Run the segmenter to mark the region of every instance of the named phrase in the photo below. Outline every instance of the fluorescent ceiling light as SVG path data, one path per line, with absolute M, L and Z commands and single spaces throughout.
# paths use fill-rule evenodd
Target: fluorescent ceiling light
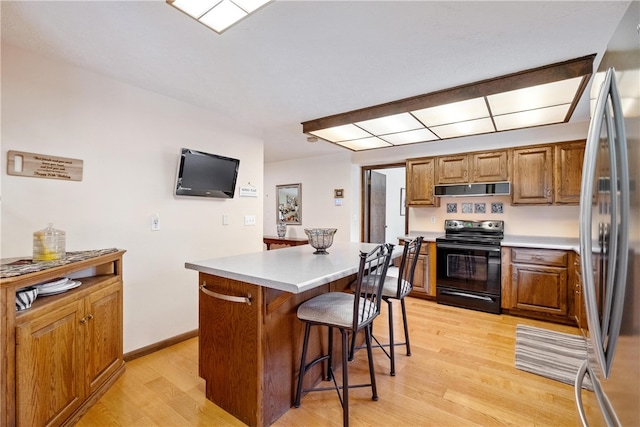
M 368 150 L 370 149 L 388 147 L 392 145 L 376 137 L 370 137 L 368 138 L 359 139 L 348 141 L 341 142 L 338 144 L 355 151 Z
M 509 130 L 559 123 L 563 122 L 571 105 L 565 104 L 556 106 L 507 114 L 493 117 L 495 124 L 498 131 Z
M 351 124 L 320 130 L 315 132 L 311 132 L 312 134 L 320 138 L 333 142 L 338 142 L 365 138 L 371 136 L 371 134 L 356 126 Z
M 195 19 L 220 34 L 233 25 L 273 0 L 166 0 L 167 3 Z
M 435 140 L 439 139 L 438 136 L 434 135 L 430 130 L 426 129 L 420 129 L 416 130 L 389 134 L 383 135 L 379 137 L 384 140 L 393 145 L 401 145 Z
M 418 119 L 428 127 L 482 118 L 486 118 L 490 116 L 489 111 L 486 105 L 484 98 L 477 98 L 468 100 L 432 107 L 411 112 L 418 118 Z
M 493 114 L 498 115 L 506 114 L 519 111 L 523 111 L 563 104 L 570 104 L 573 100 L 582 81 L 581 77 L 539 85 L 488 96 L 487 99 Z
M 583 57 L 465 85 L 326 117 L 303 122 L 303 132 L 356 151 L 497 132 L 529 127 L 568 122 L 592 74 L 594 54 Z
M 484 118 L 482 119 L 470 120 L 439 126 L 435 126 L 430 128 L 432 132 L 439 136 L 442 139 L 446 139 L 464 136 L 488 133 L 494 132 L 495 130 L 492 122 L 490 118 Z
M 354 123 L 359 127 L 375 135 L 382 135 L 386 134 L 419 129 L 423 128 L 423 125 L 414 117 L 408 113 L 400 113 L 402 114 L 393 115 L 370 120 Z

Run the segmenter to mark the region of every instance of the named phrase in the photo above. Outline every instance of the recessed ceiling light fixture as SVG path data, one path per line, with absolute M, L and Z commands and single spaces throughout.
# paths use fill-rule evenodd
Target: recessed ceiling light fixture
M 220 34 L 236 23 L 274 0 L 165 0 L 168 4 L 188 15 Z
M 593 72 L 594 54 L 583 57 L 422 95 L 308 121 L 303 123 L 303 133 L 314 136 L 354 151 L 358 151 L 482 134 L 568 122 Z

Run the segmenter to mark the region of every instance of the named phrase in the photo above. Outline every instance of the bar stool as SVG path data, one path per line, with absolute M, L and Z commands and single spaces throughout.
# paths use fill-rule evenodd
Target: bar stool
M 356 293 L 332 292 L 319 295 L 301 304 L 297 311 L 298 318 L 305 323 L 304 340 L 294 407 L 299 408 L 302 392 L 329 390 L 336 389 L 343 410 L 343 425 L 348 426 L 349 420 L 348 389 L 358 387 L 372 387 L 372 400 L 378 400 L 374 370 L 372 352 L 371 325 L 380 312 L 382 287 L 384 283 L 393 248 L 392 244 L 383 244 L 368 253 L 361 251 L 356 282 Z M 369 368 L 370 384 L 349 385 L 348 374 L 349 332 L 354 336 L 364 329 Z M 311 326 L 328 326 L 328 351 L 306 364 L 306 359 Z M 314 365 L 327 360 L 327 380 L 333 380 L 333 387 L 317 387 L 303 390 L 303 377 Z M 342 358 L 342 385 L 338 385 L 333 370 L 333 331 L 335 327 L 341 332 Z
M 387 276 L 382 290 L 382 299 L 387 303 L 388 309 L 389 335 L 389 344 L 381 344 L 377 338 L 372 334 L 372 338 L 376 342 L 376 346 L 381 348 L 390 360 L 390 375 L 395 377 L 395 346 L 405 345 L 407 357 L 411 355 L 405 300 L 404 298 L 412 291 L 416 266 L 424 238 L 420 236 L 412 240 L 406 239 L 403 246 L 403 253 L 398 271 L 398 277 L 391 276 Z M 394 339 L 393 304 L 393 300 L 399 300 L 401 305 L 404 331 L 405 341 L 396 343 Z M 351 345 L 350 360 L 352 360 L 355 347 L 355 340 L 352 340 Z M 389 353 L 385 348 L 389 346 Z

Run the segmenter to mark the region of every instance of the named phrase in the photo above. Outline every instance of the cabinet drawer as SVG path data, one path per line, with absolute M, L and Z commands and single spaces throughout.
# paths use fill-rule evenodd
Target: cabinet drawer
M 512 251 L 512 263 L 519 263 L 534 264 L 566 267 L 568 257 L 565 251 L 533 249 L 515 248 Z

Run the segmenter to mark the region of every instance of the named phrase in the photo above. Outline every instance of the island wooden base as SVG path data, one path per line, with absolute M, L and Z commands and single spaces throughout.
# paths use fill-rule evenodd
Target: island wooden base
M 355 274 L 300 294 L 293 294 L 208 274 L 200 273 L 199 316 L 199 374 L 206 382 L 206 397 L 219 406 L 250 426 L 268 426 L 290 409 L 294 401 L 304 330 L 304 323 L 299 321 L 296 314 L 297 308 L 302 302 L 323 293 L 348 289 Z M 308 359 L 320 354 L 321 345 L 326 348 L 326 332 L 318 328 L 311 328 L 316 337 L 311 337 Z M 319 364 L 305 376 L 305 388 L 321 381 L 323 365 Z M 337 334 L 335 349 L 339 351 L 339 334 Z M 221 299 L 226 296 L 237 297 L 232 301 Z

